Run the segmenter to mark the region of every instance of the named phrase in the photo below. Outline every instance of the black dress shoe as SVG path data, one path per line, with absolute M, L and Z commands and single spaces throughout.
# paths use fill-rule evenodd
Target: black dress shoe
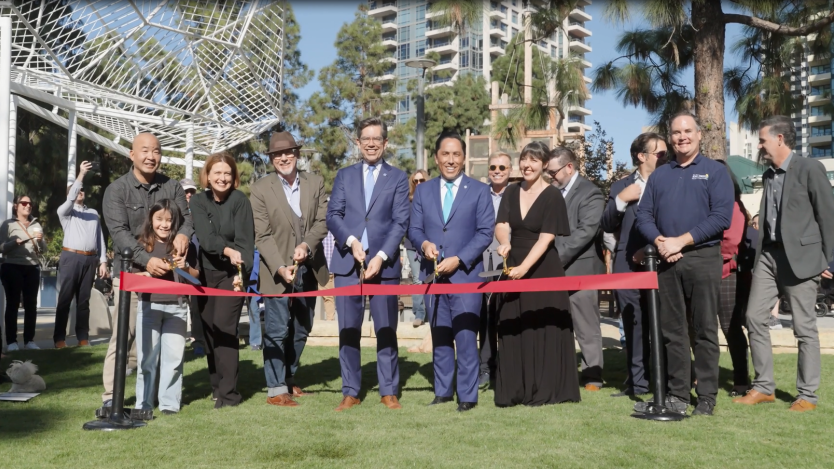
M 481 372 L 479 376 L 479 387 L 480 389 L 484 389 L 488 388 L 489 385 L 491 380 L 491 375 L 489 371 L 484 371 L 486 372 Z
M 472 409 L 477 406 L 477 402 L 460 402 L 458 407 L 457 410 L 459 412 L 463 412 L 468 411 Z
M 433 401 L 428 405 L 433 405 L 442 404 L 450 402 L 451 402 L 455 399 L 452 397 L 446 397 L 436 396 Z

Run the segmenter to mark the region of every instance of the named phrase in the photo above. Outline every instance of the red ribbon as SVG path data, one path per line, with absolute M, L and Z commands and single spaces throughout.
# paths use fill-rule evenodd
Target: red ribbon
M 658 289 L 657 276 L 655 272 L 647 272 L 533 279 L 509 280 L 459 284 L 441 283 L 410 285 L 387 285 L 371 284 L 355 285 L 324 290 L 276 295 L 264 295 L 194 286 L 130 273 L 121 272 L 120 289 L 131 292 L 203 296 L 225 296 L 248 297 L 256 296 L 275 297 L 309 297 L 332 296 L 448 294 L 487 293 L 509 293 L 559 291 L 638 289 Z

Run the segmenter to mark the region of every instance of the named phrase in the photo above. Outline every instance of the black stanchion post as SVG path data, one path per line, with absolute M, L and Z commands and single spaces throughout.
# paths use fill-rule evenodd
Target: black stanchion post
M 91 421 L 84 424 L 82 429 L 91 430 L 111 431 L 131 429 L 146 426 L 146 422 L 127 418 L 124 411 L 124 401 L 127 357 L 128 351 L 127 347 L 129 327 L 131 297 L 133 293 L 120 289 L 118 319 L 116 332 L 117 336 L 117 344 L 114 375 L 114 383 L 112 405 L 109 418 Z M 126 248 L 121 252 L 121 271 L 129 272 L 132 264 L 133 254 L 132 249 Z
M 680 421 L 687 416 L 669 410 L 665 407 L 666 397 L 666 369 L 663 348 L 663 336 L 660 328 L 659 309 L 659 294 L 657 289 L 647 290 L 647 303 L 650 326 L 651 356 L 652 375 L 654 379 L 654 399 L 648 406 L 645 412 L 636 412 L 631 416 L 642 419 L 661 421 Z M 654 246 L 650 245 L 644 249 L 646 267 L 649 272 L 657 272 L 658 260 L 658 252 Z

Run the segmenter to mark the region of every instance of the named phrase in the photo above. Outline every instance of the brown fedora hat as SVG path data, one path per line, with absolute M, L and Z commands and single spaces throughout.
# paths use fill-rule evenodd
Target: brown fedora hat
M 302 145 L 297 143 L 289 132 L 276 132 L 271 135 L 269 147 L 266 153 L 271 154 L 286 150 L 301 148 Z

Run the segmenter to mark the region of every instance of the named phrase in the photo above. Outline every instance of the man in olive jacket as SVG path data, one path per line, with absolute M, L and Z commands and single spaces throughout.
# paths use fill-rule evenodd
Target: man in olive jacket
M 272 134 L 268 153 L 277 172 L 252 184 L 250 199 L 253 211 L 255 230 L 255 243 L 260 255 L 260 292 L 265 295 L 304 291 L 313 291 L 329 282 L 329 272 L 321 242 L 327 234 L 326 220 L 327 204 L 323 177 L 297 170 L 300 146 L 287 131 Z M 267 404 L 291 407 L 299 405 L 293 398 L 303 396 L 304 392 L 295 384 L 293 378 L 298 368 L 301 355 L 312 327 L 316 298 L 266 297 L 265 302 L 265 327 L 263 344 L 264 366 L 268 390 Z

